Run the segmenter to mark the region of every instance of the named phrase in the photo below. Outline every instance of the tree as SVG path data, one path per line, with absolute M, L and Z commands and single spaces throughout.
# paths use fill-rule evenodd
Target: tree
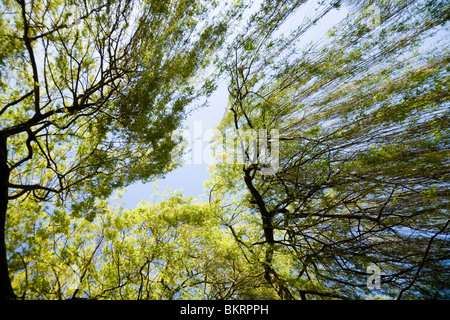
M 1 23 L 5 45 L 0 51 L 0 72 L 15 71 L 2 78 L 0 116 L 2 198 L 16 200 L 0 202 L 8 229 L 2 282 L 8 284 L 7 259 L 18 296 L 24 299 L 360 299 L 364 298 L 441 299 L 449 297 L 448 149 L 448 2 L 435 0 L 381 1 L 289 1 L 265 0 L 240 28 L 235 28 L 219 63 L 229 78 L 229 110 L 219 126 L 216 137 L 218 162 L 211 167 L 212 179 L 208 181 L 209 203 L 199 203 L 175 193 L 158 204 L 143 203 L 133 210 L 108 206 L 105 198 L 115 189 L 139 179 L 150 179 L 174 168 L 172 133 L 179 124 L 190 102 L 213 89 L 214 82 L 199 76 L 227 29 L 215 4 L 191 2 L 124 2 L 90 4 L 64 22 L 65 3 L 43 4 L 3 1 Z M 239 0 L 227 17 L 241 17 L 250 3 Z M 322 24 L 338 13 L 344 18 L 323 32 Z M 2 284 L 3 297 L 12 297 L 12 290 Z M 220 18 L 210 19 L 214 11 Z
M 51 201 L 54 211 L 70 205 L 74 217 L 84 216 L 93 220 L 92 209 L 95 198 L 109 196 L 113 190 L 137 180 L 146 181 L 162 175 L 176 166 L 171 157 L 171 150 L 179 142 L 171 139 L 171 134 L 179 125 L 190 105 L 213 88 L 211 79 L 196 77 L 209 63 L 215 49 L 221 45 L 227 26 L 216 1 L 137 1 L 129 0 L 107 1 L 47 1 L 4 0 L 1 4 L 0 93 L 0 278 L 1 298 L 8 299 L 15 297 L 8 274 L 4 227 L 6 222 L 8 201 L 22 201 L 28 197 L 41 201 Z
M 198 203 L 177 193 L 169 193 L 164 200 L 156 204 L 142 202 L 134 209 L 126 210 L 118 206 L 111 206 L 104 200 L 97 200 L 92 209 L 98 212 L 92 223 L 84 218 L 71 218 L 71 211 L 63 210 L 49 214 L 49 208 L 40 203 L 29 200 L 21 204 L 15 203 L 10 209 L 13 214 L 9 229 L 8 251 L 12 253 L 10 266 L 14 287 L 20 299 L 107 299 L 111 300 L 172 299 L 229 299 L 246 297 L 270 289 L 260 284 L 258 275 L 237 252 L 238 248 L 231 235 L 221 225 L 221 219 L 224 212 L 217 203 Z
M 371 297 L 373 293 L 367 285 L 370 266 L 381 269 L 381 287 L 377 294 L 390 298 L 448 298 L 449 253 L 448 176 L 448 40 L 449 4 L 443 1 L 410 1 L 327 1 L 312 9 L 303 1 L 265 1 L 231 45 L 224 66 L 229 76 L 229 111 L 219 128 L 217 143 L 231 145 L 223 131 L 232 129 L 259 134 L 276 129 L 279 133 L 268 134 L 266 144 L 256 139 L 247 144 L 238 133 L 236 145 L 242 146 L 242 163 L 230 161 L 227 147 L 219 163 L 213 170 L 214 178 L 210 185 L 212 196 L 230 207 L 229 226 L 242 250 L 250 255 L 259 248 L 264 250 L 252 260 L 264 269 L 264 277 L 281 299 L 345 299 Z M 339 10 L 347 10 L 349 14 L 317 41 L 302 41 L 315 31 L 315 25 Z M 279 147 L 278 168 L 269 176 L 262 170 L 274 166 L 261 155 L 277 153 L 277 142 Z M 244 223 L 260 226 L 244 237 L 232 229 Z M 286 34 L 281 35 L 283 23 L 294 17 L 300 22 Z

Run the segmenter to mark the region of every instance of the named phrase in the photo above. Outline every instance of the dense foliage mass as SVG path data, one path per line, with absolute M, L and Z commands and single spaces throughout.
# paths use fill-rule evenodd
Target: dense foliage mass
M 221 6 L 213 1 L 112 1 L 105 4 L 86 1 L 78 20 L 69 24 L 62 14 L 70 3 L 4 1 L 1 5 L 2 47 L 0 51 L 0 169 L 2 226 L 6 223 L 6 245 L 2 239 L 2 296 L 29 299 L 376 299 L 450 299 L 450 272 L 448 192 L 449 140 L 449 2 L 436 0 L 346 1 L 266 0 L 255 3 L 239 1 Z M 228 84 L 228 109 L 214 137 L 216 161 L 206 186 L 210 201 L 199 202 L 174 192 L 157 204 L 143 202 L 132 210 L 108 204 L 110 193 L 137 180 L 148 181 L 177 167 L 173 135 L 192 103 L 213 91 L 217 76 L 224 76 Z M 371 269 L 380 271 L 380 281 L 374 290 Z

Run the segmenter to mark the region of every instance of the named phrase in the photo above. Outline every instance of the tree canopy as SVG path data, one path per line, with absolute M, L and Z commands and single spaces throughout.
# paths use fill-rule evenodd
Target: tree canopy
M 16 296 L 25 299 L 359 299 L 448 299 L 450 270 L 448 192 L 449 140 L 448 136 L 449 2 L 436 0 L 346 1 L 264 0 L 251 7 L 251 1 L 239 1 L 222 7 L 214 1 L 124 1 L 86 2 L 68 16 L 69 2 L 2 1 L 0 21 L 4 46 L 0 50 L 0 130 L 2 215 L 7 224 L 5 257 Z M 110 206 L 107 201 L 112 192 L 138 180 L 149 181 L 179 166 L 172 151 L 179 142 L 172 138 L 190 107 L 215 89 L 215 78 L 226 78 L 229 94 L 228 107 L 214 137 L 216 161 L 206 186 L 210 201 L 197 202 L 176 192 L 157 204 L 143 203 L 131 210 Z M 373 269 L 382 272 L 376 291 L 369 281 Z M 331 18 L 340 16 L 333 25 L 323 28 Z M 8 273 L 3 267 L 2 293 Z
M 0 23 L 2 30 L 2 46 L 0 50 L 0 70 L 2 77 L 0 84 L 0 133 L 2 196 L 1 216 L 3 227 L 7 201 L 30 195 L 37 200 L 46 201 L 54 198 L 55 206 L 71 206 L 73 215 L 88 215 L 95 197 L 108 197 L 112 191 L 138 180 L 145 181 L 163 175 L 178 165 L 172 160 L 171 151 L 178 142 L 172 139 L 172 132 L 177 129 L 192 103 L 211 91 L 212 79 L 197 77 L 210 63 L 216 48 L 221 44 L 227 24 L 217 3 L 209 1 L 136 1 L 130 0 L 108 1 L 22 1 L 2 1 Z M 5 261 L 2 263 L 2 290 L 7 286 Z M 13 294 L 10 290 L 1 296 Z
M 15 273 L 13 285 L 20 299 L 67 299 L 76 298 L 99 299 L 228 299 L 234 297 L 244 297 L 263 285 L 259 284 L 258 277 L 237 252 L 239 249 L 230 234 L 219 226 L 223 211 L 219 206 L 194 202 L 178 193 L 174 193 L 157 205 L 142 201 L 135 209 L 127 210 L 120 207 L 109 207 L 106 201 L 97 201 L 94 208 L 99 212 L 93 222 L 80 218 L 72 219 L 68 211 L 60 211 L 56 214 L 48 215 L 46 208 L 31 201 L 11 208 L 14 215 L 9 251 L 15 253 L 11 258 L 10 269 Z
M 270 152 L 277 152 L 279 164 L 273 174 L 264 174 L 263 170 L 269 163 L 252 159 L 265 151 L 261 144 L 251 150 L 251 143 L 244 146 L 244 161 L 230 167 L 226 149 L 224 160 L 214 172 L 216 182 L 218 195 L 227 191 L 231 182 L 246 190 L 241 203 L 260 225 L 260 231 L 244 242 L 236 232 L 236 240 L 250 253 L 256 245 L 265 247 L 265 254 L 258 259 L 265 271 L 265 278 L 274 288 L 281 299 L 334 298 L 358 298 L 371 294 L 366 284 L 368 266 L 373 265 L 383 270 L 380 294 L 390 298 L 425 298 L 448 297 L 449 256 L 447 235 L 449 222 L 448 208 L 448 48 L 443 41 L 448 40 L 448 5 L 438 1 L 359 2 L 357 8 L 350 2 L 348 15 L 317 42 L 301 42 L 303 36 L 330 13 L 339 10 L 338 2 L 331 2 L 317 8 L 311 18 L 296 26 L 289 35 L 274 38 L 273 33 L 286 19 L 286 14 L 302 10 L 303 1 L 290 4 L 269 2 L 249 20 L 248 26 L 230 47 L 228 60 L 225 66 L 230 78 L 230 112 L 223 120 L 221 128 L 256 132 L 277 129 L 280 134 L 266 137 L 274 144 Z M 366 13 L 376 4 L 380 23 L 375 29 L 368 21 Z M 229 215 L 231 228 L 236 215 Z M 218 141 L 222 141 L 223 131 L 218 133 Z

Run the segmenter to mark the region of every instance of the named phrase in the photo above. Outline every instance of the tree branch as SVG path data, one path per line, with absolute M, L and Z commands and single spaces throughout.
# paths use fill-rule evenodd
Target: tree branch
M 413 277 L 412 281 L 410 282 L 408 286 L 402 289 L 401 290 L 397 298 L 397 300 L 401 300 L 402 297 L 404 293 L 410 289 L 415 283 L 421 271 L 424 266 L 427 259 L 427 257 L 431 248 L 432 243 L 437 236 L 443 232 L 444 232 L 447 227 L 450 223 L 450 220 L 448 220 L 442 229 L 441 229 L 435 234 L 431 237 L 429 241 L 423 258 L 420 264 L 417 269 L 416 273 Z
M 24 24 L 24 34 L 23 39 L 29 55 L 33 73 L 33 78 L 34 104 L 35 114 L 40 116 L 40 88 L 39 79 L 37 66 L 33 49 L 29 35 L 29 22 L 26 16 L 25 0 L 17 0 L 22 10 L 22 17 Z

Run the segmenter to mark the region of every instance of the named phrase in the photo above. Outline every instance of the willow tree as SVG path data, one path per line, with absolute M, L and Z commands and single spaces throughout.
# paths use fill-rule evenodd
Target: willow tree
M 448 82 L 449 68 L 448 33 L 449 3 L 445 1 L 325 1 L 315 6 L 306 1 L 268 1 L 264 2 L 229 48 L 228 58 L 224 66 L 229 75 L 229 110 L 218 129 L 257 133 L 277 129 L 280 136 L 268 134 L 266 143 L 247 143 L 237 136 L 242 149 L 242 161 L 230 161 L 229 150 L 225 145 L 225 158 L 215 167 L 210 195 L 231 205 L 227 224 L 246 256 L 259 265 L 264 277 L 281 299 L 343 299 L 368 297 L 376 295 L 392 298 L 448 298 L 449 254 L 448 171 Z M 320 37 L 312 38 L 324 21 L 345 10 L 344 17 Z M 276 153 L 277 145 L 279 149 L 278 165 L 270 176 L 263 169 L 272 165 L 261 156 L 266 152 Z M 372 282 L 372 270 L 378 271 L 380 283 Z M 232 202 L 222 195 L 241 195 Z M 217 141 L 223 141 L 223 132 L 217 135 Z
M 46 299 L 147 300 L 200 299 L 228 299 L 247 297 L 257 291 L 265 291 L 260 285 L 259 277 L 240 255 L 235 253 L 239 250 L 231 235 L 220 224 L 223 211 L 217 203 L 194 203 L 193 199 L 184 197 L 178 193 L 165 194 L 164 200 L 155 204 L 142 202 L 134 209 L 125 209 L 119 206 L 108 205 L 108 201 L 97 199 L 92 208 L 99 213 L 92 221 L 82 218 L 71 218 L 69 210 L 61 209 L 56 213 L 43 203 L 37 203 L 31 199 L 12 204 L 9 209 L 13 214 L 8 225 L 8 250 L 11 254 L 10 271 L 13 276 L 13 285 L 19 299 Z
M 1 2 L 0 26 L 1 30 L 0 67 L 0 231 L 0 286 L 2 299 L 15 297 L 9 280 L 4 240 L 4 231 L 8 201 L 20 201 L 26 196 L 38 201 L 52 201 L 52 209 L 70 206 L 75 216 L 89 216 L 94 199 L 107 197 L 115 189 L 137 180 L 145 181 L 161 175 L 175 167 L 170 154 L 177 141 L 171 139 L 171 133 L 178 127 L 190 104 L 197 102 L 199 97 L 210 92 L 212 81 L 197 75 L 207 66 L 214 51 L 220 45 L 227 26 L 221 16 L 222 10 L 215 1 L 137 1 L 129 0 L 107 1 L 5 1 Z

